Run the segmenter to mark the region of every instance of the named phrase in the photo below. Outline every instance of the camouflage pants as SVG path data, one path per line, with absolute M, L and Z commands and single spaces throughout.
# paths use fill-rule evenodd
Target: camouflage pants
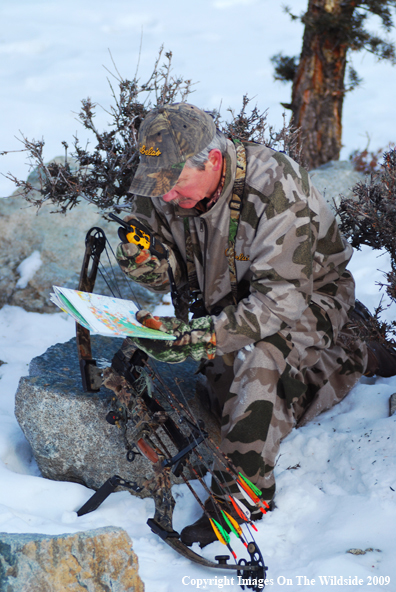
M 273 471 L 281 440 L 289 434 L 293 427 L 298 427 L 342 400 L 359 379 L 366 368 L 367 352 L 365 345 L 345 326 L 335 337 L 327 313 L 313 303 L 306 311 L 294 329 L 282 331 L 234 354 L 216 358 L 206 364 L 202 372 L 206 376 L 211 408 L 221 419 L 222 449 L 245 475 L 263 491 L 264 499 L 271 500 L 275 492 L 275 481 Z M 221 489 L 213 482 L 212 487 L 217 494 L 221 496 Z

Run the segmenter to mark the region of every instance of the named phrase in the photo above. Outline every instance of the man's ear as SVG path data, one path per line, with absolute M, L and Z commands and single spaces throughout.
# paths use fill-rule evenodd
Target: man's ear
M 218 149 L 214 149 L 212 150 L 211 150 L 208 156 L 208 160 L 210 164 L 213 171 L 219 171 L 222 165 L 223 157 L 221 151 Z

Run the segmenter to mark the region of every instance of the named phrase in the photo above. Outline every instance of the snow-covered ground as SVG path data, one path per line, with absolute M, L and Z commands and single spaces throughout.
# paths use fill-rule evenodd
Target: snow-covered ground
M 161 43 L 174 52 L 174 72 L 199 82 L 191 101 L 204 108 L 239 108 L 242 95 L 247 92 L 261 109 L 270 108 L 270 122 L 280 126 L 282 110 L 278 103 L 290 100 L 289 88 L 273 81 L 269 57 L 275 53 L 296 54 L 300 52 L 302 28 L 282 12 L 281 3 L 270 0 L 204 0 L 189 3 L 178 0 L 139 2 L 135 0 L 71 0 L 62 3 L 51 0 L 3 0 L 0 6 L 0 76 L 0 108 L 1 150 L 18 150 L 18 129 L 29 138 L 45 138 L 47 159 L 63 152 L 61 140 L 71 141 L 74 133 L 86 137 L 74 119 L 82 98 L 88 97 L 108 108 L 110 94 L 103 65 L 112 70 L 109 49 L 123 77 L 133 77 L 138 59 L 141 33 L 143 37 L 139 71 L 143 80 L 148 77 Z M 388 398 L 396 389 L 396 378 L 362 380 L 341 404 L 306 427 L 294 431 L 282 444 L 277 468 L 277 509 L 260 522 L 257 540 L 269 567 L 269 591 L 348 590 L 396 590 L 396 568 L 394 558 L 396 524 L 395 417 L 388 417 Z M 29 361 L 55 343 L 66 341 L 73 335 L 75 325 L 62 314 L 41 315 L 5 305 L 0 316 L 0 390 L 0 532 L 66 533 L 109 525 L 124 527 L 132 538 L 147 592 L 178 592 L 196 588 L 192 581 L 215 576 L 177 555 L 150 531 L 145 522 L 152 515 L 153 502 L 132 497 L 129 493 L 115 493 L 96 511 L 78 519 L 75 512 L 92 493 L 78 484 L 48 481 L 41 477 L 13 413 L 14 397 L 20 376 L 27 375 Z M 389 65 L 363 55 L 353 61 L 365 81 L 362 87 L 346 97 L 344 112 L 344 159 L 352 149 L 365 147 L 365 133 L 371 137 L 371 149 L 384 146 L 395 137 L 394 110 L 396 71 Z M 386 257 L 365 249 L 354 256 L 351 268 L 356 276 L 358 297 L 372 310 L 378 303 L 378 287 L 389 264 Z M 177 486 L 176 529 L 192 521 L 201 513 L 185 486 Z M 0 172 L 26 178 L 25 156 L 16 153 L 0 157 Z M 0 175 L 0 196 L 9 195 L 15 187 Z M 306 8 L 306 0 L 294 0 L 291 7 L 296 13 Z M 204 551 L 209 558 L 224 551 L 220 544 Z M 33 268 L 20 269 L 21 286 Z M 98 111 L 98 127 L 105 126 L 107 115 Z M 220 579 L 217 584 L 205 584 L 205 590 L 221 590 Z M 353 548 L 370 551 L 358 556 L 346 552 Z M 223 586 L 229 592 L 240 589 L 235 584 Z M 347 578 L 347 584 L 339 584 L 339 577 Z
M 268 590 L 334 590 L 368 590 L 395 590 L 396 566 L 394 561 L 396 514 L 396 453 L 395 448 L 396 416 L 389 417 L 389 397 L 396 389 L 396 378 L 362 379 L 342 403 L 306 426 L 292 432 L 281 445 L 281 452 L 276 468 L 277 482 L 276 509 L 258 524 L 257 540 L 268 566 Z M 96 512 L 78 518 L 76 512 L 93 492 L 78 484 L 50 481 L 41 477 L 30 448 L 14 417 L 14 397 L 19 378 L 27 374 L 30 360 L 45 351 L 50 345 L 68 340 L 74 333 L 74 323 L 62 313 L 50 315 L 27 312 L 20 308 L 5 306 L 0 312 L 0 358 L 4 363 L 0 369 L 0 532 L 58 534 L 114 525 L 127 529 L 139 560 L 139 571 L 148 592 L 179 592 L 198 587 L 192 582 L 218 577 L 217 583 L 202 583 L 200 588 L 211 591 L 221 590 L 223 574 L 199 567 L 180 557 L 149 530 L 146 520 L 153 515 L 153 501 L 136 499 L 126 492 L 112 494 Z M 372 309 L 378 302 L 378 290 L 372 282 L 383 280 L 382 271 L 388 267 L 386 254 L 378 260 L 375 252 L 365 248 L 353 257 L 351 268 L 358 280 L 358 297 Z M 201 511 L 186 486 L 176 486 L 173 491 L 177 501 L 174 526 L 179 529 L 195 520 Z M 224 552 L 219 542 L 205 549 L 204 553 L 209 559 Z M 227 592 L 239 590 L 235 574 L 233 583 L 223 585 Z M 358 555 L 346 552 L 351 549 L 359 549 L 367 553 Z M 362 582 L 354 587 L 348 583 L 349 578 Z M 348 581 L 344 586 L 338 583 L 341 577 Z

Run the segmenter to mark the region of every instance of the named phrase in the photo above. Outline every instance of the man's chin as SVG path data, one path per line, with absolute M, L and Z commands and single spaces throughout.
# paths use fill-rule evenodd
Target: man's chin
M 167 202 L 165 203 L 171 203 L 174 207 L 178 206 L 185 209 L 190 209 L 195 207 L 196 205 L 200 200 L 200 199 L 185 198 L 181 197 L 178 197 L 170 200 L 163 200 Z
M 190 202 L 183 202 L 178 204 L 179 206 L 180 207 L 184 209 L 189 209 L 193 208 L 195 204 L 190 204 Z
M 182 208 L 187 209 L 189 209 L 194 208 L 197 202 L 192 200 L 180 200 L 177 205 Z

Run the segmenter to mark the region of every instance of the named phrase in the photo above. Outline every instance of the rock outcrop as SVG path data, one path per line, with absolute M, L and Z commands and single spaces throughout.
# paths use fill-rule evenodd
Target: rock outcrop
M 132 463 L 127 461 L 124 439 L 121 430 L 107 422 L 105 418 L 110 408 L 110 400 L 114 393 L 103 387 L 98 393 L 86 393 L 82 390 L 75 338 L 64 344 L 59 344 L 48 349 L 46 353 L 32 360 L 30 367 L 30 375 L 21 379 L 17 390 L 15 413 L 18 421 L 30 445 L 42 475 L 50 479 L 76 482 L 96 490 L 110 477 L 116 474 L 127 480 L 141 480 L 152 475 L 152 464 L 144 457 L 137 455 Z M 176 393 L 180 392 L 174 381 L 175 377 L 181 382 L 180 388 L 196 416 L 204 419 L 206 425 L 214 436 L 218 435 L 218 427 L 212 416 L 199 406 L 195 398 L 196 378 L 194 374 L 198 363 L 187 361 L 176 366 L 156 362 L 156 370 L 169 387 Z M 109 366 L 114 354 L 122 343 L 121 339 L 110 338 L 94 335 L 92 339 L 93 357 L 104 366 Z M 139 494 L 142 498 L 149 494 L 145 490 Z
M 365 178 L 364 174 L 355 170 L 351 161 L 331 161 L 309 172 L 310 177 L 313 184 L 324 196 L 332 209 L 334 210 L 335 206 L 339 206 L 341 193 L 346 198 L 352 198 L 352 189 L 355 184 L 359 182 L 364 182 Z
M 11 196 L 0 200 L 0 307 L 6 304 L 24 307 L 26 311 L 41 312 L 56 312 L 56 307 L 50 301 L 50 294 L 53 285 L 77 289 L 85 246 L 85 236 L 89 229 L 96 226 L 102 227 L 113 249 L 115 249 L 119 241 L 117 234 L 118 224 L 105 221 L 95 207 L 82 199 L 80 204 L 65 215 L 52 213 L 54 207 L 47 203 L 39 210 L 28 204 L 16 191 Z M 162 300 L 162 296 L 154 294 L 134 284 L 133 290 L 143 307 L 150 310 Z M 34 260 L 29 263 L 30 269 L 36 267 L 36 271 L 26 283 L 21 281 L 21 263 L 33 255 Z M 112 264 L 118 283 L 124 284 L 124 298 L 131 297 L 131 292 L 125 289 L 126 279 L 113 259 Z M 106 283 L 99 273 L 95 292 L 109 294 Z M 32 185 L 39 187 L 37 174 L 34 170 L 28 178 Z M 102 262 L 105 268 L 110 265 L 102 255 Z M 105 279 L 112 280 L 111 271 Z
M 80 592 L 144 592 L 144 586 L 138 573 L 138 560 L 132 549 L 132 541 L 123 529 L 114 527 L 107 527 L 89 531 L 51 536 L 40 534 L 12 534 L 0 533 L 0 590 L 6 592 L 63 592 L 68 591 Z

